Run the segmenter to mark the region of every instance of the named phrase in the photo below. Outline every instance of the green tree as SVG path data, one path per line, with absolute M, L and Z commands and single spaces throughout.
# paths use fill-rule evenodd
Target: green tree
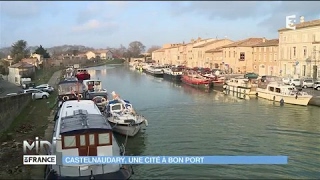
M 4 60 L 0 60 L 0 74 L 4 75 L 8 75 L 9 71 L 8 69 L 9 65 L 9 62 L 8 62 Z
M 43 48 L 41 44 L 35 51 L 35 52 L 33 53 L 38 54 L 43 56 L 43 58 L 50 58 L 50 56 L 46 49 Z
M 27 48 L 27 42 L 23 40 L 18 40 L 17 42 L 12 45 L 11 56 L 12 57 L 14 62 L 18 62 L 22 60 L 21 59 L 25 58 L 29 56 L 30 56 L 29 51 Z

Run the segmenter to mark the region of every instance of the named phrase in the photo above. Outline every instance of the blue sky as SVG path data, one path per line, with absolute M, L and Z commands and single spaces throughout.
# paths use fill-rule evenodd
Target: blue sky
M 273 1 L 269 2 L 257 1 L 228 2 L 210 1 L 177 2 L 169 1 L 163 2 L 151 1 L 153 2 L 112 1 L 62 2 L 64 1 L 48 2 L 6 1 L 0 3 L 0 47 L 5 47 L 10 45 L 20 39 L 26 40 L 30 46 L 41 45 L 45 47 L 49 47 L 66 44 L 71 45 L 83 45 L 96 48 L 117 47 L 121 44 L 126 46 L 131 42 L 137 40 L 142 42 L 147 48 L 153 45 L 161 45 L 167 43 L 171 43 L 188 42 L 190 39 L 199 37 L 207 38 L 214 37 L 222 38 L 226 37 L 233 40 L 239 40 L 251 37 L 255 37 L 278 38 L 277 29 L 285 27 L 285 16 L 294 14 L 298 16 L 304 15 L 306 21 L 316 19 L 320 19 L 320 2 L 297 1 L 289 2 Z

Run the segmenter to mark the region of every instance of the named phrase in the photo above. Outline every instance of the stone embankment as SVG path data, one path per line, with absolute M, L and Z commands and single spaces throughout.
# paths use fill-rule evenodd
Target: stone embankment
M 4 97 L 0 97 L 0 133 L 6 130 L 10 127 L 10 126 L 13 121 L 20 113 L 29 103 L 32 99 L 31 95 L 29 94 L 18 94 L 20 95 L 8 96 Z

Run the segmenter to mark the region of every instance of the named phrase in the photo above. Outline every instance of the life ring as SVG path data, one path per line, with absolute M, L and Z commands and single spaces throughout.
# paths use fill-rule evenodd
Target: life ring
M 102 98 L 101 101 L 103 103 L 107 101 L 106 98 Z
M 82 94 L 78 94 L 78 97 L 82 99 L 83 97 L 83 95 Z
M 276 98 L 276 97 L 274 95 L 273 100 L 274 102 Z
M 63 96 L 62 100 L 63 99 L 65 101 L 69 100 L 69 97 L 67 96 Z

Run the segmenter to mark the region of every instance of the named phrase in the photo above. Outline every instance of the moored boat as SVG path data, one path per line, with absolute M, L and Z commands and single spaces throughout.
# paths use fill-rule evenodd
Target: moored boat
M 134 110 L 132 105 L 129 101 L 121 99 L 113 90 L 112 94 L 113 96 L 113 100 L 109 101 L 107 105 L 106 112 L 106 114 L 108 121 L 113 128 L 114 131 L 120 134 L 130 136 L 135 136 L 141 129 L 143 125 L 147 126 L 148 124 L 147 119 L 142 116 L 137 114 Z
M 274 83 L 269 83 L 265 89 L 263 88 L 257 88 L 257 92 L 256 95 L 261 98 L 277 102 L 290 104 L 297 105 L 307 106 L 312 97 L 312 96 L 305 92 L 300 91 L 294 86 L 280 84 L 282 83 L 272 82 Z
M 84 99 L 83 98 L 83 89 L 82 85 L 78 82 L 77 78 L 68 78 L 59 82 L 58 87 L 58 106 L 59 106 L 64 102 L 70 100 Z
M 231 78 L 230 80 L 226 81 L 226 83 L 223 87 L 224 91 L 225 89 L 226 94 L 234 93 L 238 93 L 243 95 L 243 97 L 244 99 L 246 95 L 255 95 L 258 84 L 257 85 L 257 80 L 244 78 Z M 241 95 L 240 97 L 242 97 Z
M 181 78 L 182 82 L 190 86 L 191 86 L 202 89 L 212 89 L 213 87 L 213 85 L 212 80 L 209 79 L 202 76 L 196 72 L 194 71 L 185 71 Z
M 154 65 L 150 65 L 152 66 L 147 67 L 146 71 L 145 71 L 146 73 L 151 75 L 155 77 L 163 77 L 163 73 L 164 75 L 162 68 L 162 67 Z
M 86 69 L 77 69 L 77 72 L 75 76 L 79 81 L 88 80 L 89 80 L 91 76 L 90 75 Z
M 84 97 L 85 99 L 94 101 L 99 108 L 102 112 L 104 111 L 108 100 L 108 94 L 107 90 L 102 87 L 102 80 L 92 79 L 90 80 L 85 80 L 83 81 Z
M 84 100 L 76 101 L 74 100 L 63 103 L 55 118 L 55 126 L 53 136 L 53 142 L 51 148 L 47 153 L 50 155 L 56 155 L 57 163 L 46 167 L 46 179 L 124 179 L 129 179 L 131 176 L 133 171 L 131 166 L 119 164 L 88 164 L 75 161 L 72 165 L 67 165 L 63 164 L 62 159 L 63 156 L 123 156 L 125 151 L 124 146 L 120 147 L 112 131 L 112 128 L 105 118 L 101 113 L 96 105 L 91 100 Z
M 168 67 L 163 69 L 163 78 L 167 80 L 177 82 L 181 82 L 181 80 L 183 72 L 182 73 L 182 68 L 178 66 L 179 67 Z

